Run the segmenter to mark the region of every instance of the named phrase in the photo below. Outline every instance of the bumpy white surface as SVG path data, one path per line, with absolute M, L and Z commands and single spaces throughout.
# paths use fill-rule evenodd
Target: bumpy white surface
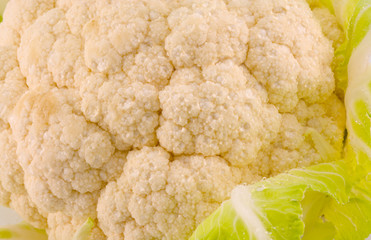
M 228 197 L 232 188 L 241 183 L 250 183 L 294 167 L 305 166 L 324 161 L 307 130 L 315 130 L 340 154 L 342 147 L 344 124 L 344 106 L 334 94 L 335 82 L 331 69 L 333 46 L 340 37 L 340 31 L 332 31 L 333 16 L 321 10 L 312 11 L 304 0 L 143 0 L 139 1 L 123 0 L 28 0 L 10 0 L 0 27 L 0 145 L 0 203 L 11 207 L 34 226 L 47 229 L 51 239 L 68 239 L 77 227 L 89 216 L 98 224 L 93 233 L 94 239 L 186 239 L 200 222 Z

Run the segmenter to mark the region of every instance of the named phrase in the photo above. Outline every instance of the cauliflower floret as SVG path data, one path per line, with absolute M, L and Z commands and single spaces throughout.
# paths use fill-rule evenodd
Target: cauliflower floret
M 16 56 L 16 47 L 4 47 L 0 47 L 0 64 L 2 67 L 0 71 L 0 174 L 0 202 L 5 205 L 10 207 L 17 211 L 25 220 L 40 228 L 46 228 L 46 219 L 44 214 L 40 213 L 38 209 L 30 199 L 25 189 L 24 182 L 23 170 L 17 161 L 16 162 L 17 156 L 16 150 L 17 146 L 13 138 L 13 133 L 7 121 L 11 118 L 11 113 L 17 102 L 22 95 L 27 89 L 24 78 L 19 69 Z
M 4 130 L 0 132 L 0 184 L 0 195 L 4 195 L 0 199 L 1 203 L 14 209 L 24 219 L 38 228 L 46 228 L 46 217 L 45 213 L 41 213 L 35 205 L 30 199 L 24 185 L 24 174 L 23 170 L 17 161 L 13 161 L 17 159 L 16 150 L 16 142 L 12 138 L 12 134 L 9 126 L 3 128 Z
M 0 78 L 1 80 L 5 80 L 7 74 L 11 71 L 18 66 L 18 64 L 16 56 L 16 50 L 18 50 L 14 47 L 8 47 L 2 46 L 4 47 L 0 47 L 0 53 L 1 51 L 0 57 L 0 61 L 2 65 L 2 67 L 0 70 Z
M 77 69 L 81 68 L 83 60 L 81 56 L 81 47 L 82 43 L 80 38 L 75 36 L 70 33 L 63 11 L 59 9 L 52 9 L 36 20 L 34 24 L 27 28 L 21 38 L 20 46 L 18 50 L 19 64 L 23 75 L 27 77 L 27 84 L 30 89 L 38 88 L 41 86 L 44 88 L 52 88 L 55 84 L 59 87 L 73 87 L 72 79 Z M 69 48 L 69 52 L 64 50 Z
M 61 5 L 60 7 L 64 9 L 66 13 L 65 14 L 65 18 L 66 16 L 67 23 L 72 34 L 76 35 L 80 35 L 83 30 L 83 28 L 90 20 L 94 18 L 96 12 L 96 8 L 95 1 L 93 0 L 80 0 L 76 1 L 67 0 L 63 1 L 58 1 L 57 4 Z
M 311 10 L 305 0 L 187 0 L 183 1 L 155 0 L 31 0 L 27 1 L 11 0 L 5 12 L 4 21 L 0 25 L 0 139 L 0 203 L 12 207 L 34 226 L 47 229 L 50 239 L 59 240 L 70 239 L 76 229 L 89 217 L 97 223 L 91 238 L 116 240 L 129 239 L 186 239 L 198 224 L 228 197 L 232 188 L 241 183 L 250 183 L 295 167 L 300 167 L 330 160 L 323 147 L 319 146 L 318 139 L 336 156 L 341 156 L 345 123 L 344 106 L 334 94 L 335 83 L 331 67 L 333 52 L 332 43 L 339 41 L 333 18 L 325 11 L 318 9 Z
M 23 170 L 17 161 L 13 160 L 17 158 L 16 153 L 16 145 L 15 141 L 11 138 L 12 134 L 9 128 L 0 132 L 0 138 L 0 159 L 1 163 L 0 166 L 2 174 L 0 175 L 0 179 L 3 186 L 6 190 L 12 193 L 24 193 L 24 187 Z
M 335 16 L 331 14 L 329 10 L 326 8 L 314 8 L 312 11 L 317 20 L 320 22 L 322 29 L 323 32 L 330 41 L 331 39 L 334 49 L 336 49 L 340 46 L 343 41 L 345 37 L 344 32 L 341 27 L 338 23 Z
M 4 13 L 3 23 L 16 31 L 18 33 L 22 35 L 25 30 L 36 20 L 42 15 L 55 7 L 55 1 L 45 0 L 30 0 L 26 1 L 18 0 L 12 0 L 7 3 L 6 10 Z
M 189 8 L 183 7 L 174 11 L 168 18 L 171 31 L 165 42 L 165 46 L 170 58 L 176 67 L 192 67 L 193 65 L 202 66 L 207 66 L 226 59 L 232 59 L 238 64 L 242 63 L 245 59 L 246 55 L 248 36 L 248 29 L 244 21 L 239 17 L 229 12 L 224 4 L 219 1 L 204 1 L 190 1 Z
M 30 198 L 28 194 L 27 194 L 25 190 L 22 194 L 11 194 L 10 202 L 9 207 L 15 210 L 23 219 L 39 229 L 43 229 L 47 228 L 47 217 L 46 219 L 47 214 L 39 209 Z
M 127 56 L 125 60 L 123 69 L 131 80 L 145 83 L 149 83 L 161 89 L 168 84 L 170 78 L 173 71 L 173 67 L 170 61 L 167 57 L 163 47 L 157 45 L 150 47 L 146 45 L 141 46 L 141 47 L 136 55 Z
M 301 98 L 310 103 L 321 102 L 326 100 L 334 90 L 335 84 L 331 66 L 333 56 L 333 52 L 331 44 L 323 35 L 320 26 L 313 16 L 305 1 L 297 0 L 289 1 L 259 0 L 257 1 L 247 1 L 240 4 L 256 9 L 255 18 L 256 24 L 250 29 L 249 40 L 249 49 L 245 63 L 257 80 L 265 86 L 268 92 L 270 102 L 277 106 L 280 112 L 289 112 L 293 110 Z
M 198 155 L 177 157 L 172 161 L 170 153 L 159 147 L 153 148 L 146 147 L 141 150 L 129 152 L 122 176 L 117 181 L 109 183 L 98 201 L 98 215 L 99 225 L 108 237 L 109 240 L 118 239 L 187 239 L 194 228 L 224 200 L 228 197 L 231 189 L 240 181 L 241 175 L 239 170 L 229 166 L 224 159 L 216 157 L 210 157 L 206 158 Z
M 256 81 L 250 76 L 246 76 L 242 68 L 231 61 L 227 61 L 206 68 L 200 73 L 196 68 L 190 69 L 183 69 L 179 72 L 174 74 L 169 86 L 159 93 L 162 111 L 162 123 L 157 132 L 161 146 L 176 154 L 200 154 L 207 156 L 220 155 L 224 157 L 232 164 L 236 166 L 243 166 L 256 160 L 258 152 L 264 149 L 275 137 L 279 129 L 281 117 L 275 107 L 264 102 L 255 90 L 247 87 L 246 81 Z
M 30 91 L 21 97 L 14 110 L 14 115 L 11 119 L 10 124 L 14 132 L 13 135 L 17 143 L 18 161 L 24 170 L 25 186 L 32 201 L 44 212 L 64 211 L 74 215 L 95 216 L 95 205 L 100 190 L 104 187 L 105 183 L 114 179 L 122 172 L 121 167 L 125 159 L 125 154 L 115 150 L 109 134 L 92 123 L 88 123 L 78 110 L 77 94 L 70 90 L 55 90 L 44 92 Z
M 2 67 L 0 70 L 0 119 L 3 119 L 5 124 L 8 120 L 13 109 L 19 98 L 27 89 L 24 77 L 20 71 L 17 60 L 16 47 L 0 47 L 0 64 Z
M 13 148 L 8 144 L 9 140 L 9 126 L 4 122 L 0 118 L 0 125 L 1 129 L 0 134 L 0 144 L 1 142 L 0 148 L 6 146 L 8 147 L 4 149 L 0 149 L 0 179 L 0 204 L 5 206 L 9 206 L 11 194 L 11 191 L 7 190 L 9 189 L 13 190 L 13 185 L 16 189 L 19 189 L 18 180 L 21 180 L 21 184 L 23 184 L 23 177 L 22 172 L 18 173 L 17 169 L 21 169 L 15 160 L 13 159 L 17 157 Z M 7 171 L 11 171 L 9 172 L 13 174 L 7 174 Z M 6 154 L 10 151 L 8 157 Z M 8 169 L 12 167 L 16 169 Z M 13 175 L 15 171 L 17 174 Z M 13 180 L 16 179 L 16 181 Z
M 332 161 L 340 158 L 342 152 L 344 136 L 345 123 L 343 120 L 345 117 L 345 110 L 341 101 L 333 94 L 325 103 L 307 105 L 304 101 L 300 101 L 293 114 L 284 114 L 283 116 L 281 129 L 278 137 L 272 145 L 271 156 L 271 174 L 274 175 L 296 167 L 303 167 L 308 166 L 326 161 Z M 335 150 L 335 154 L 329 159 L 325 156 L 320 155 L 323 154 L 316 144 L 317 139 L 312 136 L 312 131 L 319 133 L 325 140 Z
M 153 146 L 157 144 L 155 131 L 159 123 L 158 119 L 160 108 L 158 97 L 158 90 L 167 84 L 174 69 L 163 48 L 157 45 L 150 46 L 146 44 L 140 45 L 142 41 L 149 42 L 153 41 L 147 35 L 148 24 L 147 20 L 149 14 L 147 9 L 141 4 L 133 6 L 130 1 L 119 1 L 103 7 L 98 13 L 99 18 L 86 24 L 83 29 L 83 36 L 85 43 L 84 55 L 86 65 L 90 69 L 81 69 L 75 77 L 76 84 L 79 88 L 82 99 L 83 112 L 90 121 L 97 122 L 101 127 L 114 134 L 116 147 L 121 150 L 127 150 L 133 147 Z M 162 41 L 159 36 L 155 36 L 157 44 Z M 158 23 L 154 28 L 163 28 L 162 23 Z M 117 11 L 123 8 L 128 9 L 125 13 Z M 112 73 L 108 77 L 103 74 L 108 72 Z M 108 26 L 106 18 L 111 19 Z M 90 73 L 91 69 L 96 73 Z
M 87 119 L 92 122 L 98 123 L 98 125 L 112 134 L 114 138 L 114 143 L 116 148 L 122 150 L 128 150 L 134 147 L 152 146 L 157 144 L 156 134 L 155 132 L 159 122 L 159 115 L 160 105 L 158 97 L 158 89 L 151 84 L 138 82 L 133 82 L 123 75 L 113 76 L 109 79 L 99 74 L 89 74 L 86 78 L 82 78 L 80 93 L 82 96 L 82 110 Z

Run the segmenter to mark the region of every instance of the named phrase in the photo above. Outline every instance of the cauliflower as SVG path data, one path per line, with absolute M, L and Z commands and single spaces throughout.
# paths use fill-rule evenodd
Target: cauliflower
M 96 222 L 91 239 L 187 239 L 199 223 L 229 197 L 232 189 L 238 184 L 255 182 L 295 167 L 307 166 L 330 160 L 318 141 L 340 156 L 342 152 L 345 123 L 345 112 L 343 104 L 335 94 L 335 81 L 331 67 L 334 52 L 333 48 L 342 38 L 341 31 L 331 30 L 335 19 L 330 13 L 320 9 L 312 11 L 305 0 L 139 0 L 104 0 L 10 0 L 4 14 L 4 20 L 0 25 L 0 151 L 0 203 L 11 207 L 34 226 L 46 229 L 51 240 L 70 239 L 78 227 L 89 217 Z
M 186 239 L 195 227 L 213 210 L 222 202 L 236 184 L 241 181 L 241 173 L 238 168 L 230 167 L 226 161 L 219 157 L 204 157 L 200 155 L 180 156 L 170 160 L 171 155 L 160 147 L 144 147 L 143 149 L 131 151 L 128 155 L 124 171 L 120 178 L 116 181 L 109 183 L 101 195 L 97 206 L 98 218 L 101 223 L 101 227 L 108 237 L 115 239 L 150 239 L 154 238 L 159 239 L 163 238 L 172 239 Z

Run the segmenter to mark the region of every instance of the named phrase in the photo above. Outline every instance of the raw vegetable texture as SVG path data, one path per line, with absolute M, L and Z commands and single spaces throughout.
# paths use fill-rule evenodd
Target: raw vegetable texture
M 371 234 L 371 181 L 370 176 L 366 176 L 364 170 L 345 163 L 344 161 L 338 161 L 334 163 L 326 163 L 303 169 L 296 169 L 250 186 L 239 186 L 233 190 L 231 200 L 224 202 L 220 208 L 199 225 L 190 240 L 203 239 L 229 239 L 233 240 L 250 239 L 288 239 L 297 240 L 302 239 L 306 240 L 315 239 L 327 240 L 334 239 L 345 240 L 349 239 L 364 240 Z
M 321 164 L 304 169 L 296 169 L 261 182 L 248 186 L 239 186 L 233 190 L 231 199 L 223 203 L 221 207 L 205 220 L 195 231 L 190 239 L 318 239 L 365 240 L 371 233 L 371 140 L 370 136 L 371 84 L 371 1 L 334 1 L 334 5 L 329 1 L 322 1 L 337 14 L 338 20 L 347 31 L 345 42 L 337 49 L 335 61 L 337 72 L 343 74 L 341 80 L 347 79 L 347 86 L 345 98 L 347 113 L 347 125 L 348 135 L 344 160 Z M 321 6 L 322 2 L 312 2 L 313 5 Z M 335 156 L 332 160 L 339 160 Z
M 233 188 L 242 183 L 250 184 L 297 167 L 305 167 L 338 159 L 342 157 L 346 114 L 343 103 L 335 93 L 335 73 L 339 69 L 333 66 L 334 52 L 346 37 L 331 10 L 319 6 L 311 6 L 304 0 L 94 0 L 9 0 L 0 27 L 0 140 L 0 203 L 14 209 L 34 227 L 46 230 L 50 240 L 71 239 L 79 228 L 77 235 L 93 239 L 188 239 L 199 224 L 228 198 Z

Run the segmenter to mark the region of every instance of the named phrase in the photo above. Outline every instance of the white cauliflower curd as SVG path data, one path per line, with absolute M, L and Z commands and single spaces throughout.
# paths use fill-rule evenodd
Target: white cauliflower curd
M 0 30 L 0 203 L 14 209 L 27 221 L 36 227 L 46 229 L 50 240 L 69 240 L 78 227 L 90 216 L 96 224 L 90 239 L 126 240 L 135 239 L 187 239 L 198 224 L 228 198 L 232 189 L 238 184 L 254 182 L 264 177 L 269 177 L 295 167 L 301 167 L 331 160 L 326 151 L 342 155 L 345 120 L 345 111 L 342 103 L 335 94 L 335 81 L 331 67 L 335 45 L 339 42 L 341 32 L 332 15 L 325 9 L 311 9 L 306 0 L 9 0 Z

